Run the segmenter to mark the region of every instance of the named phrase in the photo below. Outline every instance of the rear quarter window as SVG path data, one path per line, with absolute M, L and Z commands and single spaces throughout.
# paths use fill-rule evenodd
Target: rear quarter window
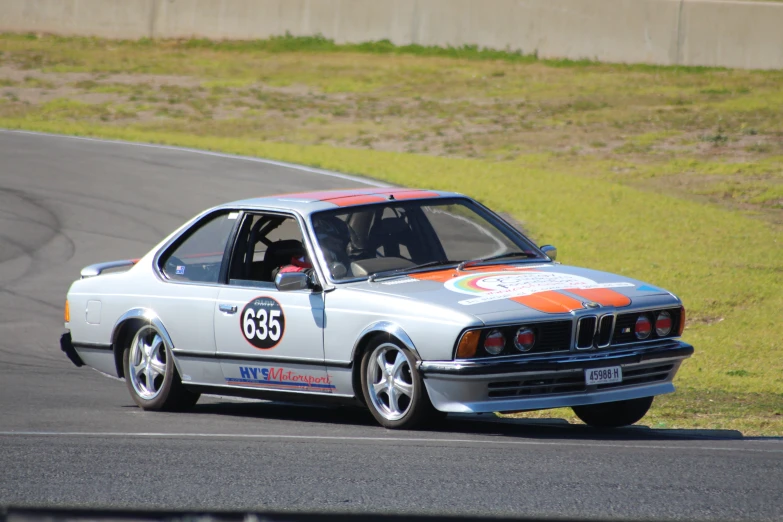
M 211 283 L 217 283 L 225 249 L 236 220 L 236 213 L 222 212 L 205 217 L 197 223 L 161 257 L 159 266 L 166 278 L 175 281 L 185 281 Z

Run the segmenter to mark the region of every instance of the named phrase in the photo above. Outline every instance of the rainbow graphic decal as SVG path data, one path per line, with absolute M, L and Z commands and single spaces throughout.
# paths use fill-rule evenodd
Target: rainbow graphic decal
M 538 293 L 562 290 L 579 290 L 605 288 L 634 287 L 632 283 L 623 282 L 611 283 L 599 283 L 584 277 L 569 274 L 535 271 L 530 270 L 514 272 L 509 271 L 474 274 L 455 278 L 444 283 L 445 288 L 455 292 L 478 296 L 472 299 L 468 299 L 458 302 L 463 305 L 472 305 L 492 301 L 527 296 Z

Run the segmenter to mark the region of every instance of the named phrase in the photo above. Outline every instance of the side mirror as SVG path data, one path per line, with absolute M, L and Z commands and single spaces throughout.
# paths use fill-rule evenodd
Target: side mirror
M 541 251 L 554 261 L 557 257 L 557 248 L 551 245 L 544 245 L 540 247 Z
M 276 288 L 280 291 L 286 291 L 305 290 L 310 288 L 310 281 L 308 275 L 303 272 L 284 272 L 276 274 L 275 281 Z

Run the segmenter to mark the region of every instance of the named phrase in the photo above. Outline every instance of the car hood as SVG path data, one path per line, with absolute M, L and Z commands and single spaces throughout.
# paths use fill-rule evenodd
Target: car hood
M 637 280 L 605 272 L 553 263 L 534 265 L 511 265 L 478 267 L 458 272 L 454 269 L 423 272 L 371 282 L 367 281 L 351 283 L 352 289 L 423 302 L 452 309 L 475 316 L 486 322 L 515 318 L 537 317 L 568 313 L 586 308 L 597 309 L 610 307 L 621 309 L 650 297 L 665 295 L 675 304 L 680 303 L 678 299 L 665 290 Z

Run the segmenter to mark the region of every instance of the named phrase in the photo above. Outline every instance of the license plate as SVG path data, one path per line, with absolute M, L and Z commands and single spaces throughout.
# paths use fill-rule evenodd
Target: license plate
M 622 370 L 620 366 L 616 366 L 614 367 L 600 368 L 585 370 L 585 380 L 587 385 L 614 383 L 622 382 Z

